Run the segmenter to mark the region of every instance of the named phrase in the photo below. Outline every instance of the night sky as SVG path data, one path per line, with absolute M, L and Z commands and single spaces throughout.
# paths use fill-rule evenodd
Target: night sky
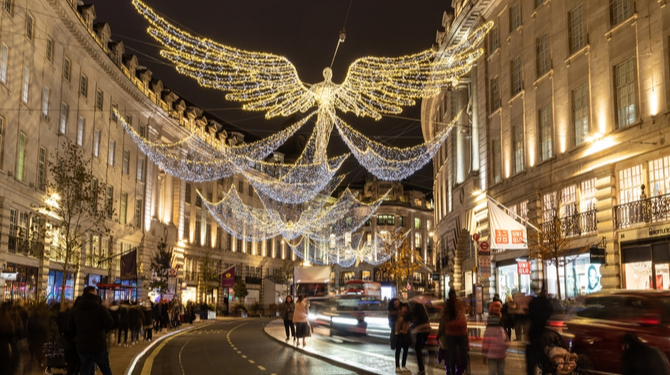
M 431 47 L 435 41 L 436 31 L 443 30 L 441 23 L 443 11 L 450 10 L 450 1 L 444 0 L 225 0 L 143 0 L 170 21 L 188 31 L 240 49 L 267 52 L 285 56 L 295 65 L 302 81 L 312 84 L 323 81 L 322 70 L 331 64 L 340 29 L 346 28 L 346 41 L 340 45 L 333 67 L 333 82 L 339 83 L 344 79 L 349 65 L 357 58 L 370 55 L 391 57 L 414 53 Z M 264 120 L 263 113 L 242 111 L 240 103 L 224 100 L 224 92 L 199 86 L 195 81 L 177 73 L 172 65 L 158 54 L 160 47 L 146 32 L 149 23 L 133 7 L 130 0 L 87 0 L 86 4 L 94 4 L 98 17 L 97 22 L 109 22 L 114 40 L 123 40 L 127 54 L 136 54 L 141 65 L 148 67 L 157 78 L 187 101 L 204 109 L 221 120 L 257 137 L 264 137 L 280 129 L 287 122 L 286 118 Z M 408 107 L 400 116 L 388 116 L 379 121 L 358 118 L 352 115 L 342 116 L 345 121 L 369 137 L 394 146 L 404 147 L 423 143 L 418 100 L 416 107 Z M 432 162 L 404 182 L 427 191 L 432 190 Z M 351 155 L 340 170 L 349 173 L 345 184 L 363 180 L 367 173 Z M 347 148 L 337 134 L 333 132 L 328 152 L 331 157 L 346 152 Z M 294 142 L 290 142 L 280 150 L 291 154 Z M 306 126 L 300 131 L 308 136 L 312 128 Z

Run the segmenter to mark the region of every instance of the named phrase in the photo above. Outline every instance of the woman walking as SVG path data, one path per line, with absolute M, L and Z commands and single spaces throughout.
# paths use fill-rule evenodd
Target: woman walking
M 293 321 L 295 306 L 293 302 L 293 298 L 291 296 L 287 296 L 284 303 L 282 305 L 281 316 L 284 322 L 286 337 L 285 341 L 288 341 L 292 335 L 294 342 L 296 339 L 295 327 Z M 291 335 L 289 337 L 289 330 Z
M 297 345 L 300 346 L 300 338 L 302 338 L 302 343 L 303 347 L 306 346 L 305 338 L 310 335 L 310 329 L 308 317 L 308 309 L 306 304 L 304 300 L 304 296 L 299 296 L 296 304 L 295 304 L 293 320 L 295 324 L 295 335 L 297 339 Z
M 489 308 L 489 315 L 486 328 L 484 335 L 482 347 L 482 354 L 485 365 L 488 361 L 488 375 L 504 375 L 506 352 L 507 343 L 509 339 L 504 329 L 501 324 L 501 313 L 502 305 L 496 301 L 491 304 Z
M 467 352 L 468 348 L 467 323 L 465 312 L 465 307 L 461 301 L 457 298 L 455 291 L 451 289 L 448 296 L 449 297 L 445 307 L 442 312 L 441 319 L 445 332 L 447 346 L 448 348 L 448 358 L 449 362 L 447 375 L 456 375 L 456 365 L 462 366 L 466 367 L 468 362 Z
M 406 372 L 410 371 L 406 368 L 406 364 L 408 353 L 408 349 L 411 341 L 409 329 L 410 325 L 409 312 L 407 304 L 402 304 L 399 312 L 397 315 L 393 333 L 395 336 L 395 355 L 396 373 Z M 401 352 L 402 350 L 402 369 L 401 367 L 400 358 Z

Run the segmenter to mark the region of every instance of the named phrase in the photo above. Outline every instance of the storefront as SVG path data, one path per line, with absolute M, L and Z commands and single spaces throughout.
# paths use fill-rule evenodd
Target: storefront
M 496 262 L 496 278 L 497 292 L 501 298 L 512 295 L 515 293 L 522 293 L 529 294 L 531 282 L 530 277 L 530 272 L 526 273 L 524 269 L 520 274 L 517 259 L 508 259 Z M 527 260 L 523 259 L 518 259 L 526 264 Z
M 669 270 L 670 258 L 670 244 L 667 239 L 660 239 L 652 243 L 647 243 L 626 245 L 622 245 L 623 280 L 625 289 L 670 289 L 670 274 Z
M 13 300 L 20 299 L 25 300 L 34 298 L 35 296 L 38 277 L 38 268 L 11 263 L 7 263 L 7 267 L 3 273 L 5 279 L 4 300 Z
M 557 296 L 558 292 L 558 283 L 560 280 L 561 296 L 562 299 L 574 297 L 600 291 L 602 287 L 600 282 L 601 278 L 600 267 L 604 260 L 597 255 L 597 249 L 593 249 L 588 253 L 564 257 L 559 260 L 559 281 L 557 281 L 556 266 L 546 261 L 544 265 L 548 295 Z
M 63 283 L 63 272 L 55 270 L 50 270 L 48 275 L 47 284 L 47 299 L 52 300 L 56 302 L 60 302 Z M 65 299 L 72 301 L 74 300 L 74 277 L 72 273 L 67 273 L 65 288 Z

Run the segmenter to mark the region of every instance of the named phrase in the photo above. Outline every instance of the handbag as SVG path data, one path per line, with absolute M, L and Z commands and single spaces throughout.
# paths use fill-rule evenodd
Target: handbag
M 447 351 L 448 349 L 447 340 L 447 336 L 443 334 L 438 337 L 439 347 L 442 350 Z

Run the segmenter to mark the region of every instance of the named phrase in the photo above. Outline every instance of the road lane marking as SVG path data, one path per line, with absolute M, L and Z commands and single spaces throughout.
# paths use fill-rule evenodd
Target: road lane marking
M 245 355 L 241 355 L 243 356 L 241 357 L 246 359 L 248 357 Z
M 181 333 L 176 334 L 166 339 L 162 342 L 159 345 L 147 358 L 142 368 L 141 375 L 151 375 L 153 364 L 155 358 L 166 344 L 175 337 L 187 332 L 189 331 L 185 331 Z
M 252 364 L 255 364 L 255 361 L 251 360 L 248 361 Z
M 257 366 L 260 370 L 265 371 L 266 369 L 262 366 L 258 365 L 260 366 Z

